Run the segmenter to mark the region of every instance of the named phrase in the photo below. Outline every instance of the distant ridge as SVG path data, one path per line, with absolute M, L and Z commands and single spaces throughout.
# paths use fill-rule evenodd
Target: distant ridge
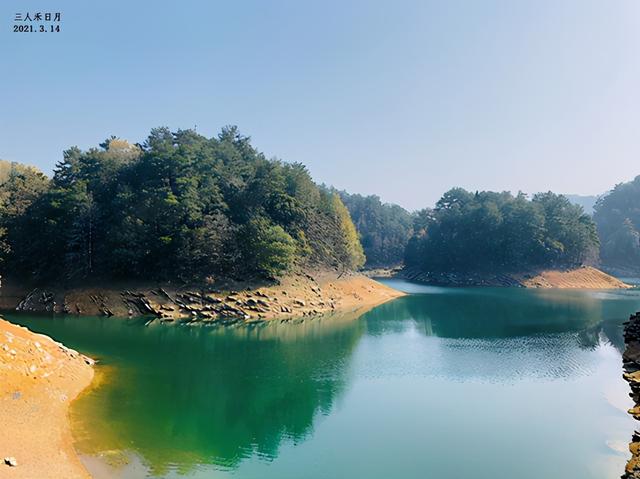
M 563 195 L 572 203 L 583 207 L 585 214 L 593 215 L 594 211 L 594 207 L 598 199 L 605 195 L 604 194 L 598 195 L 587 195 L 567 194 Z

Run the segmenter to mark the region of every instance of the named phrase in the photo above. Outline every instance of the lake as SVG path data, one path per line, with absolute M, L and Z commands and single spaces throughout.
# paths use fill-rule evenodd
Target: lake
M 153 323 L 145 327 L 146 319 L 49 317 L 8 314 L 3 316 L 99 359 L 95 386 L 74 403 L 71 422 L 84 463 L 97 478 L 319 478 L 554 479 L 616 478 L 622 474 L 635 421 L 624 411 L 631 406 L 626 382 L 621 378 L 622 324 L 640 305 L 639 290 L 593 291 L 533 290 L 510 288 L 437 288 L 390 279 L 383 282 L 411 294 L 365 312 L 291 322 L 219 327 Z

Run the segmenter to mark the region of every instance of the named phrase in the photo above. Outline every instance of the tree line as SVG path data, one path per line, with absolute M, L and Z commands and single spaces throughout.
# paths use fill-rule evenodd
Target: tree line
M 582 208 L 569 202 L 566 197 L 549 192 L 534 195 L 530 200 L 523 192 L 514 196 L 508 192 L 470 192 L 460 188 L 454 188 L 444 194 L 433 209 L 425 209 L 415 214 L 413 232 L 405 251 L 405 265 L 426 271 L 441 272 L 497 271 L 514 272 L 537 268 L 569 267 L 597 261 L 599 242 L 595 224 L 589 215 L 585 215 Z
M 57 164 L 51 180 L 34 168 L 5 163 L 0 165 L 0 272 L 16 277 L 44 281 L 130 278 L 190 281 L 220 276 L 233 277 L 273 277 L 299 266 L 321 266 L 339 269 L 358 269 L 364 262 L 364 254 L 349 213 L 337 194 L 315 184 L 303 164 L 291 164 L 267 158 L 252 146 L 249 138 L 240 134 L 236 127 L 226 127 L 217 137 L 207 138 L 191 130 L 154 129 L 143 143 L 134 145 L 114 137 L 87 151 L 74 147 L 64 152 L 63 160 Z
M 434 207 L 411 213 L 397 205 L 382 202 L 379 197 L 353 194 L 314 184 L 304 165 L 265 158 L 236 127 L 226 127 L 216 137 L 207 138 L 192 130 L 153 129 L 145 141 L 134 145 L 113 136 L 86 152 L 76 147 L 66 150 L 51 179 L 32 167 L 0 161 L 0 274 L 39 281 L 80 281 L 88 279 L 130 279 L 194 281 L 214 277 L 275 277 L 297 267 L 327 267 L 342 270 L 358 269 L 365 263 L 370 268 L 404 265 L 426 271 L 523 271 L 534 268 L 567 267 L 597 262 L 599 254 L 604 264 L 640 269 L 640 178 L 620 185 L 597 202 L 593 219 L 564 196 L 548 192 L 528 197 L 522 193 L 470 192 L 457 187 L 445 193 Z

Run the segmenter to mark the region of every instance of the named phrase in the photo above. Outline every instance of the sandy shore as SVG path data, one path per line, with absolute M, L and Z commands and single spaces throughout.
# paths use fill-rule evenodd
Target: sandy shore
M 563 271 L 554 270 L 542 271 L 531 277 L 521 279 L 522 284 L 526 287 L 531 288 L 549 288 L 572 289 L 623 289 L 632 287 L 614 277 L 602 271 L 592 267 L 587 266 L 585 267 Z
M 11 479 L 70 479 L 90 477 L 75 453 L 68 420 L 69 403 L 91 382 L 93 375 L 92 360 L 57 343 L 47 336 L 40 335 L 0 319 L 0 423 L 2 430 L 0 437 L 0 477 Z M 12 467 L 3 463 L 5 457 L 14 457 L 18 466 Z

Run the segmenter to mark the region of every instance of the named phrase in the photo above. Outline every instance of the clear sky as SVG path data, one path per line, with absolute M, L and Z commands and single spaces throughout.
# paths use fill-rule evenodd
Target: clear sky
M 535 192 L 548 189 L 566 193 L 596 194 L 640 174 L 640 0 L 364 1 L 147 1 L 43 1 L 3 0 L 0 5 L 0 158 L 35 164 L 49 174 L 65 148 L 94 146 L 111 135 L 142 142 L 152 127 L 191 128 L 211 137 L 225 124 L 237 124 L 267 156 L 306 163 L 315 179 L 354 192 L 377 195 L 411 209 L 432 205 L 449 187 Z M 15 13 L 61 11 L 60 34 L 12 33 Z

